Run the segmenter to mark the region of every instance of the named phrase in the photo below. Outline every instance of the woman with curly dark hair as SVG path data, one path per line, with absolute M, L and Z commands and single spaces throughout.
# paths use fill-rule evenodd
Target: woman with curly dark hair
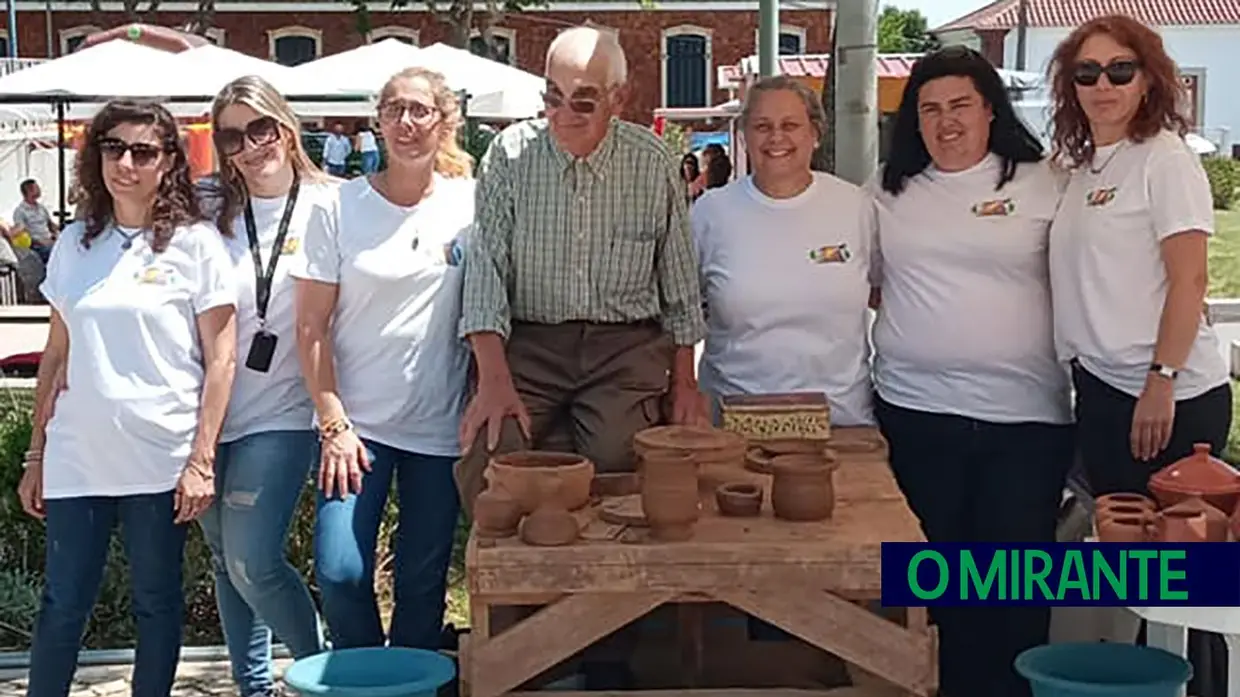
M 215 451 L 232 383 L 236 339 L 234 325 L 235 291 L 229 256 L 214 226 L 202 221 L 191 184 L 187 157 L 171 115 L 158 104 L 116 100 L 106 105 L 91 122 L 76 168 L 86 218 L 67 227 L 54 247 L 42 291 L 52 307 L 48 339 L 38 371 L 36 426 L 18 494 L 27 513 L 47 521 L 45 584 L 33 640 L 28 695 L 40 697 L 67 696 L 75 671 L 83 630 L 97 597 L 113 528 L 120 525 L 128 558 L 138 636 L 132 692 L 136 697 L 167 697 L 172 687 L 180 650 L 183 613 L 182 554 L 188 525 L 212 502 Z
M 1207 286 L 1207 238 L 1213 232 L 1214 218 L 1209 183 L 1200 161 L 1183 140 L 1188 124 L 1180 111 L 1183 95 L 1177 69 L 1156 31 L 1124 15 L 1093 19 L 1073 32 L 1057 49 L 1051 63 L 1056 153 L 1070 169 L 1070 182 L 1052 229 L 1050 257 L 1059 356 L 1073 365 L 1080 450 L 1094 495 L 1146 491 L 1149 474 L 1192 452 L 1195 443 L 1208 443 L 1217 454 L 1225 447 L 1231 419 L 1229 376 L 1215 334 L 1202 313 Z

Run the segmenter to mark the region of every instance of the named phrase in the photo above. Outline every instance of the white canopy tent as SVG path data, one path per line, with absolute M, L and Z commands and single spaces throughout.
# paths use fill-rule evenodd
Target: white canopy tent
M 364 93 L 363 89 L 336 87 L 336 82 L 327 82 L 278 63 L 253 57 L 233 50 L 213 45 L 205 45 L 166 57 L 165 72 L 176 77 L 176 83 L 165 96 L 190 96 L 213 95 L 233 80 L 246 75 L 255 75 L 269 82 L 276 90 L 285 95 L 323 95 Z

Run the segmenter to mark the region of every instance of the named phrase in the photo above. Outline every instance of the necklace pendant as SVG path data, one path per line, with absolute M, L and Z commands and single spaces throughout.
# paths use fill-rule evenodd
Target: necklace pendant
M 420 238 L 415 236 L 412 242 L 412 250 L 415 251 L 418 249 L 419 245 Z
M 122 243 L 122 249 L 127 250 L 131 248 L 133 243 L 132 239 L 126 238 Z

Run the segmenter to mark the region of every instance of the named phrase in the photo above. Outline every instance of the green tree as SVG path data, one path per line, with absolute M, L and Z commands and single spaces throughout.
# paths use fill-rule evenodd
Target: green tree
M 903 10 L 889 4 L 883 8 L 878 21 L 878 49 L 880 53 L 923 53 L 939 47 L 939 42 L 929 31 L 927 19 L 917 9 Z
M 486 0 L 484 8 L 475 11 L 475 3 L 471 0 L 392 0 L 390 7 L 393 11 L 421 4 L 437 20 L 449 28 L 448 44 L 458 48 L 468 49 L 472 31 L 477 28 L 490 52 L 487 57 L 495 58 L 495 49 L 491 29 L 498 24 L 506 13 L 522 11 L 527 8 L 546 5 L 548 0 Z M 359 33 L 366 36 L 372 29 L 366 0 L 343 0 L 354 8 Z

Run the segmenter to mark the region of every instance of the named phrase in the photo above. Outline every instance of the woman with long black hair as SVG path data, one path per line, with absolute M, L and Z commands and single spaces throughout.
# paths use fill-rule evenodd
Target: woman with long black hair
M 1054 542 L 1058 509 L 1073 449 L 1068 377 L 1055 356 L 1047 260 L 1048 234 L 1060 197 L 1060 179 L 1044 159 L 1042 146 L 1016 115 L 998 73 L 979 53 L 962 47 L 950 47 L 924 56 L 912 71 L 894 127 L 890 156 L 876 185 L 881 259 L 878 318 L 874 329 L 876 416 L 889 443 L 892 470 L 931 542 Z M 1029 694 L 1029 686 L 1011 667 L 1017 653 L 1048 640 L 1048 608 L 940 608 L 934 615 L 940 631 L 940 674 L 943 693 L 951 697 L 1010 697 Z

